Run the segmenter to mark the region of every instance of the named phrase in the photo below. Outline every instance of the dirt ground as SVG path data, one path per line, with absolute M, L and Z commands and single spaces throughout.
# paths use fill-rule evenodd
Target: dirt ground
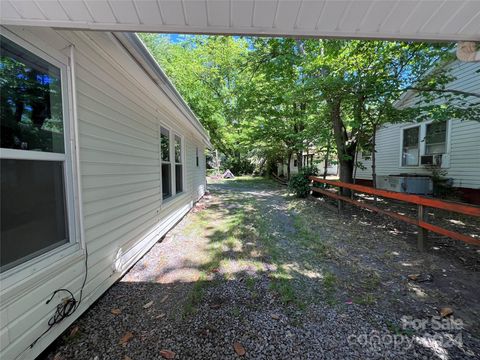
M 49 359 L 155 359 L 162 358 L 189 359 L 224 359 L 242 357 L 253 359 L 401 359 L 422 358 L 453 359 L 478 358 L 480 354 L 480 275 L 480 249 L 439 236 L 430 236 L 423 253 L 416 251 L 416 228 L 348 205 L 340 216 L 326 200 L 316 198 L 296 199 L 287 193 L 285 187 L 261 178 L 237 178 L 233 180 L 209 180 L 209 192 L 183 220 L 70 328 L 42 357 Z M 478 222 L 431 213 L 433 220 L 445 222 L 475 236 L 480 234 Z M 438 316 L 447 308 L 454 313 L 443 317 Z M 420 274 L 415 281 L 408 278 L 412 274 Z M 401 206 L 385 202 L 384 207 Z

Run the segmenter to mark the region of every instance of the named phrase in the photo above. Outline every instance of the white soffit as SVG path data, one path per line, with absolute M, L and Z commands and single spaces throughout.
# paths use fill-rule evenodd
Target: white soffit
M 3 25 L 24 25 L 111 31 L 120 31 L 176 33 L 230 34 L 283 36 L 302 36 L 352 38 L 424 40 L 467 40 L 480 41 L 480 0 L 0 0 L 0 20 Z

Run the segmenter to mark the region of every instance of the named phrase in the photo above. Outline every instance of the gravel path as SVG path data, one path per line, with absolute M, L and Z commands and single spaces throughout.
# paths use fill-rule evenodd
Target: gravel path
M 437 287 L 436 275 L 431 283 L 412 283 L 405 278 L 409 272 L 442 271 L 432 266 L 442 260 L 442 267 L 449 267 L 449 260 L 435 254 L 419 255 L 414 251 L 414 242 L 390 232 L 388 224 L 376 227 L 361 225 L 376 220 L 352 214 L 341 216 L 319 205 L 317 200 L 296 200 L 289 197 L 283 188 L 262 179 L 240 178 L 232 181 L 218 181 L 209 185 L 210 193 L 163 239 L 69 329 L 42 357 L 46 359 L 116 359 L 127 360 L 173 358 L 178 359 L 232 359 L 240 357 L 252 359 L 402 359 L 420 358 L 455 359 L 478 358 L 480 351 L 478 332 L 478 297 L 474 298 L 470 312 L 461 312 L 455 305 L 474 295 L 469 289 L 479 278 L 477 273 L 467 269 L 457 269 L 455 275 L 470 278 L 459 287 Z M 454 317 L 459 313 L 465 326 L 452 328 L 452 317 L 442 319 L 443 330 L 435 329 L 435 316 L 442 305 L 454 306 Z M 402 326 L 402 315 L 425 321 Z M 446 299 L 455 296 L 457 303 L 445 303 Z

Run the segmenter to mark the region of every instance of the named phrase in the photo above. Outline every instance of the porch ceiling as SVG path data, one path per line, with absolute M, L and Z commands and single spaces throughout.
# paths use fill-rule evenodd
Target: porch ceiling
M 473 40 L 480 41 L 480 1 L 474 0 L 157 0 L 0 0 L 0 23 L 7 25 L 27 25 L 96 30 L 174 33 L 237 34 L 253 35 L 296 36 L 428 40 Z

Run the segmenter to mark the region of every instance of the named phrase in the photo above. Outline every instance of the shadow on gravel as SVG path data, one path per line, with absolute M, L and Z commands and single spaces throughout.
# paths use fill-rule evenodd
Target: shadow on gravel
M 424 301 L 411 295 L 414 291 L 404 276 L 425 266 L 408 242 L 408 235 L 391 233 L 389 225 L 373 225 L 376 219 L 354 214 L 357 218 L 341 217 L 310 200 L 297 200 L 288 196 L 282 187 L 273 182 L 254 178 L 238 178 L 208 185 L 211 191 L 181 223 L 134 266 L 124 278 L 105 293 L 41 358 L 48 359 L 112 359 L 131 360 L 160 358 L 160 351 L 165 349 L 175 352 L 178 359 L 237 359 L 233 344 L 238 341 L 246 350 L 245 358 L 256 359 L 376 359 L 393 358 L 397 359 L 426 358 L 450 359 L 473 358 L 480 353 L 479 341 L 468 332 L 461 332 L 462 339 L 455 338 L 458 332 L 442 331 L 439 338 L 427 337 L 430 326 L 423 330 L 402 328 L 400 318 L 405 314 L 421 319 L 430 319 L 432 315 L 424 310 L 438 304 L 433 296 L 440 296 L 430 284 L 414 284 L 417 292 L 426 294 Z

